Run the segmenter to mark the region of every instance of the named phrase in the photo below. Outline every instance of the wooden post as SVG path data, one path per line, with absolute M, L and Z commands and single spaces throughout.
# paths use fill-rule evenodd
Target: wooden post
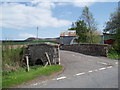
M 29 60 L 27 55 L 26 57 L 27 67 L 27 71 L 29 71 Z
M 49 64 L 48 63 L 47 61 L 44 67 L 45 67 Z
M 45 52 L 49 65 L 51 65 L 51 63 L 48 55 L 47 52 Z

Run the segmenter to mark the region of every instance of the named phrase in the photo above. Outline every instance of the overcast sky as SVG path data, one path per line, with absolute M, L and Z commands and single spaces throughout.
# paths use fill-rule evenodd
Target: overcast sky
M 38 34 L 39 38 L 50 38 L 59 37 L 60 33 L 67 30 L 70 26 L 71 28 L 71 23 L 76 21 L 81 15 L 84 6 L 88 6 L 96 21 L 98 25 L 98 30 L 101 31 L 102 31 L 105 25 L 105 21 L 106 22 L 109 20 L 110 14 L 116 10 L 118 3 L 116 2 L 120 0 L 102 0 L 101 2 L 97 2 L 97 0 L 86 0 L 86 2 L 81 2 L 84 0 L 82 0 L 79 2 L 78 2 L 79 0 L 69 0 L 71 1 L 65 0 L 61 0 L 61 2 L 53 2 L 53 0 L 48 0 L 45 2 L 42 1 L 44 0 L 29 0 L 29 2 L 27 2 L 28 0 L 24 1 L 24 2 L 21 0 L 12 0 L 15 2 L 7 2 L 10 0 L 5 0 L 5 1 L 0 3 L 0 5 L 2 8 L 0 10 L 0 18 L 2 22 L 0 22 L 0 26 L 2 30 L 2 34 L 1 32 L 0 34 L 4 40 L 21 40 L 25 39 L 29 37 L 36 37 L 37 31 L 37 25 L 39 28 Z M 105 1 L 107 2 L 102 2 Z

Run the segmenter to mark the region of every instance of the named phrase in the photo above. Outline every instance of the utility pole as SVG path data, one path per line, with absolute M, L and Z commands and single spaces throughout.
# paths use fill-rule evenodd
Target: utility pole
M 38 29 L 39 29 L 37 25 L 37 35 L 36 40 L 38 44 Z
M 37 37 L 36 37 L 38 40 L 38 25 L 37 28 Z

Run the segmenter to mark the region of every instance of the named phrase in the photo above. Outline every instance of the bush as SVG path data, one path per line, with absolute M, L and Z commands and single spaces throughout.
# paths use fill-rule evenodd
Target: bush
M 116 59 L 120 59 L 120 53 L 118 53 L 118 51 L 113 47 L 109 50 L 108 55 L 107 57 L 110 58 Z

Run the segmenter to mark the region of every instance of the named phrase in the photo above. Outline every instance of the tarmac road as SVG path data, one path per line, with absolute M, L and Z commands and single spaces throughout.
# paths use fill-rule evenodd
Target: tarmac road
M 78 53 L 67 51 L 62 51 L 64 50 L 60 51 L 61 63 L 64 67 L 64 69 L 63 73 L 51 79 L 50 79 L 40 82 L 39 81 L 23 87 L 21 88 L 118 88 L 118 61 L 119 60 L 109 59 L 105 57 L 99 57 L 86 55 Z

